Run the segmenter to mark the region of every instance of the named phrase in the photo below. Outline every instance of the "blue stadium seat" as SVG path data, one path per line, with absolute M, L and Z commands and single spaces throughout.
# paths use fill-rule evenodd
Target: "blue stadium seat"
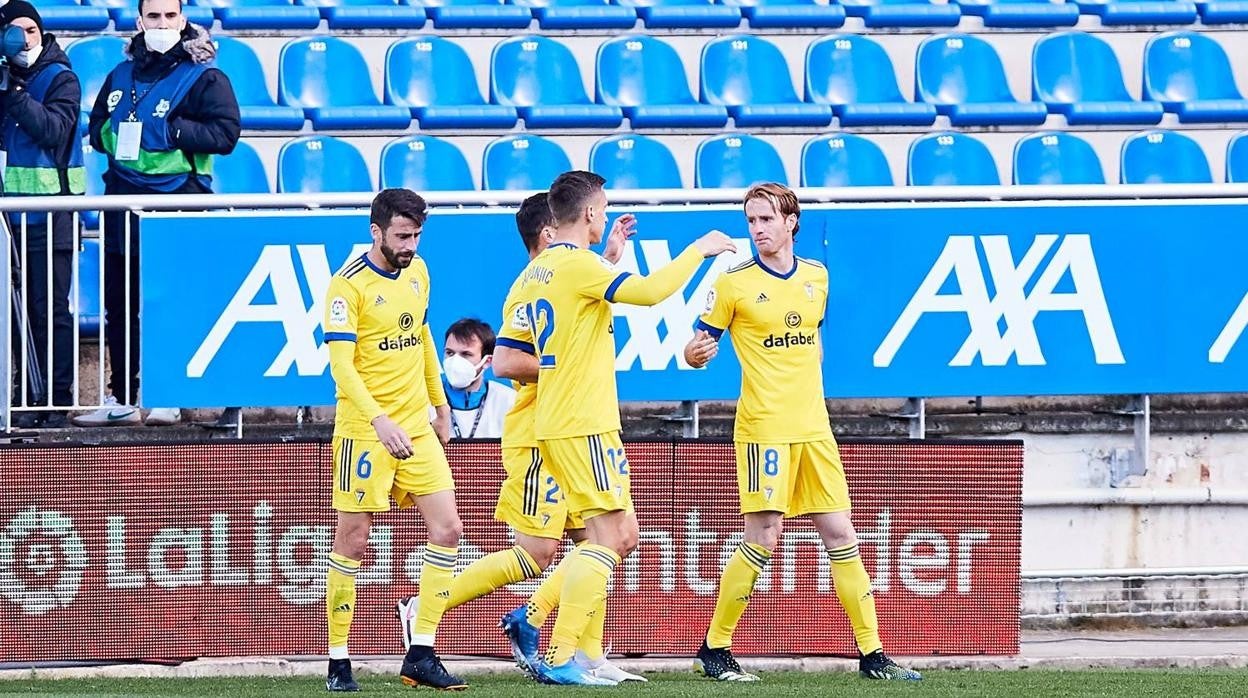
M 1230 139 L 1227 146 L 1225 172 L 1227 183 L 1243 183 L 1248 182 L 1248 132 L 1241 132 Z
M 468 54 L 460 45 L 439 36 L 426 35 L 405 38 L 392 44 L 387 50 L 384 89 L 385 103 L 409 107 L 423 129 L 462 128 L 511 128 L 516 124 L 518 116 L 515 107 L 485 103 L 477 86 L 476 76 Z
M 516 107 L 528 128 L 614 128 L 622 124 L 623 114 L 618 106 L 591 103 L 583 86 L 580 69 L 570 49 L 557 40 L 537 35 L 524 35 L 500 41 L 491 54 L 490 102 Z
M 939 34 L 924 40 L 917 50 L 915 72 L 916 98 L 936 106 L 938 113 L 948 116 L 953 126 L 1017 125 L 1035 125 L 1044 123 L 1047 117 L 1046 106 L 1038 102 L 1018 102 L 1010 91 L 1000 57 L 990 44 L 975 36 L 964 34 Z
M 680 189 L 682 185 L 679 169 L 673 154 L 664 144 L 652 138 L 637 134 L 621 134 L 606 137 L 595 143 L 591 150 L 589 158 L 589 169 L 607 179 L 607 188 L 622 189 Z
M 294 39 L 283 46 L 279 59 L 278 84 L 278 100 L 280 104 L 302 108 L 315 129 L 406 129 L 412 118 L 409 108 L 381 104 L 373 90 L 368 67 L 358 49 L 341 39 L 329 35 Z
M 643 20 L 647 28 L 735 28 L 739 26 L 742 14 L 740 8 L 731 6 L 712 4 L 712 0 L 612 0 L 615 4 L 633 8 Z
M 103 174 L 108 170 L 108 156 L 93 149 L 88 140 L 84 138 L 83 149 L 85 176 L 85 194 L 89 196 L 95 196 L 104 194 Z M 84 211 L 81 216 L 84 226 L 89 229 L 98 230 L 100 211 Z
M 842 127 L 870 125 L 895 126 L 909 125 L 922 126 L 934 124 L 938 110 L 931 104 L 906 102 L 900 91 L 891 61 L 883 47 L 869 38 L 851 34 L 839 34 L 818 39 L 809 45 L 805 61 L 805 101 L 831 105 Z
M 125 58 L 124 50 L 128 40 L 117 36 L 102 35 L 81 38 L 71 43 L 64 49 L 81 83 L 83 120 L 93 107 L 96 97 L 109 73 Z
M 704 45 L 701 55 L 701 102 L 724 105 L 733 117 L 737 127 L 746 128 L 761 126 L 796 126 L 817 127 L 829 125 L 833 111 L 829 105 L 805 103 L 799 100 L 788 77 L 791 73 L 785 58 L 775 44 L 756 35 L 736 34 L 713 39 Z
M 1197 142 L 1188 136 L 1177 132 L 1156 129 L 1132 135 L 1125 140 L 1121 148 L 1120 181 L 1124 184 L 1140 184 L 1209 183 L 1213 182 L 1210 166 L 1203 150 Z
M 701 188 L 723 188 L 746 187 L 758 182 L 770 181 L 787 184 L 787 178 L 782 160 L 776 150 L 766 141 L 747 134 L 726 134 L 708 138 L 700 143 L 695 154 L 695 186 Z
M 1198 14 L 1196 4 L 1188 0 L 1074 0 L 1079 6 L 1082 13 L 1100 16 L 1101 25 L 1147 25 L 1170 24 L 1191 24 L 1195 22 Z
M 292 140 L 283 145 L 278 154 L 277 192 L 284 193 L 368 192 L 374 189 L 367 165 L 359 151 L 347 141 L 327 136 L 307 136 Z
M 300 6 L 317 8 L 330 29 L 419 29 L 425 25 L 427 18 L 424 8 L 398 4 L 400 0 L 296 0 Z
M 844 7 L 838 4 L 820 4 L 812 0 L 719 0 L 723 5 L 739 7 L 741 13 L 753 28 L 838 28 L 844 25 L 846 15 Z
M 90 5 L 83 6 L 76 0 L 37 0 L 37 5 L 45 31 L 99 31 L 108 26 L 110 19 L 107 9 Z
M 991 153 L 981 141 L 970 136 L 954 132 L 944 132 L 921 136 L 911 143 L 908 154 L 907 183 L 916 186 L 995 185 L 1000 184 L 999 172 Z
M 1013 157 L 1013 183 L 1026 185 L 1093 184 L 1105 184 L 1105 177 L 1101 162 L 1090 144 L 1081 138 L 1064 132 L 1040 132 L 1023 137 L 1015 145 Z
M 240 106 L 242 127 L 249 129 L 270 130 L 301 130 L 305 120 L 303 110 L 292 106 L 276 105 L 266 86 L 264 72 L 259 59 L 249 44 L 238 39 L 226 36 L 217 36 L 213 39 L 218 47 L 215 65 L 229 77 Z
M 410 5 L 424 7 L 435 28 L 460 29 L 491 28 L 496 29 L 527 29 L 532 21 L 533 15 L 529 7 L 503 4 L 502 0 L 403 0 Z
M 264 166 L 258 154 L 252 146 L 241 139 L 229 155 L 213 157 L 213 192 L 220 194 L 239 194 L 268 193 L 272 191 Z
M 514 5 L 530 8 L 533 16 L 538 20 L 539 27 L 543 29 L 632 29 L 637 21 L 637 14 L 634 8 L 608 4 L 607 0 L 508 0 Z
M 319 25 L 320 13 L 317 8 L 293 5 L 294 0 L 189 0 L 193 5 L 212 8 L 223 29 L 232 30 L 268 29 L 280 30 L 313 29 Z
M 866 27 L 873 28 L 900 27 L 952 27 L 960 24 L 961 14 L 958 5 L 953 3 L 939 4 L 922 0 L 839 0 L 849 16 L 862 18 Z
M 84 0 L 84 5 L 105 9 L 112 20 L 116 30 L 127 33 L 133 30 L 139 17 L 137 4 L 136 0 Z M 183 4 L 182 11 L 188 22 L 196 24 L 206 28 L 211 28 L 214 20 L 213 8 Z M 41 1 L 41 13 L 43 13 Z
M 1229 60 L 1221 45 L 1204 33 L 1183 31 L 1162 34 L 1150 39 L 1145 48 L 1143 74 L 1143 97 L 1161 103 L 1166 110 L 1177 114 L 1182 123 L 1248 121 L 1248 102 L 1237 88 Z
M 83 237 L 81 241 L 77 267 L 75 270 L 77 290 L 76 298 L 71 284 L 70 309 L 77 319 L 80 341 L 98 341 L 102 315 L 101 293 L 100 288 L 101 268 L 100 239 L 96 237 L 88 238 Z
M 631 34 L 606 41 L 599 46 L 596 59 L 596 102 L 621 107 L 634 128 L 719 128 L 727 124 L 728 114 L 725 106 L 702 104 L 695 101 L 689 89 L 683 64 L 674 47 L 650 35 Z
M 1070 31 L 1052 34 L 1037 41 L 1033 49 L 1032 62 L 1033 99 L 1046 103 L 1050 111 L 1063 114 L 1068 124 L 1157 124 L 1163 116 L 1163 108 L 1159 103 L 1134 101 L 1127 92 L 1118 60 L 1110 46 L 1101 39 L 1086 33 Z
M 408 188 L 418 192 L 429 191 L 473 191 L 475 188 L 469 166 L 462 151 L 450 142 L 433 136 L 415 135 L 393 140 L 382 149 L 380 167 L 381 188 Z
M 803 147 L 801 157 L 801 187 L 892 186 L 894 182 L 887 160 L 879 146 L 863 137 L 847 133 L 834 133 L 810 139 Z
M 1248 23 L 1248 0 L 1209 0 L 1202 2 L 1196 2 L 1202 23 L 1208 25 Z
M 502 137 L 491 142 L 486 146 L 483 156 L 483 190 L 546 190 L 558 175 L 571 169 L 571 163 L 563 148 L 553 141 L 536 135 L 518 134 Z
M 1073 26 L 1077 23 L 1080 15 L 1080 8 L 1073 2 L 1051 2 L 1047 0 L 956 0 L 963 14 L 982 17 L 985 27 L 1018 28 Z

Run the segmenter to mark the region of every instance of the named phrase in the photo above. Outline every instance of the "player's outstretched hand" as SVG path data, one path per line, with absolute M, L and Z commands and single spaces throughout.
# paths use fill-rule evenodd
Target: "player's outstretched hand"
M 736 247 L 732 240 L 723 232 L 716 230 L 712 230 L 695 241 L 694 244 L 704 257 L 712 257 L 725 252 L 736 252 Z
M 704 366 L 718 353 L 718 341 L 704 330 L 698 330 L 693 339 L 686 348 L 685 355 L 686 362 L 693 368 L 700 368 Z
M 403 428 L 386 415 L 382 415 L 373 420 L 373 425 L 379 440 L 389 453 L 398 460 L 405 460 L 413 455 L 413 447 L 409 436 Z
M 603 257 L 614 265 L 621 258 L 626 241 L 635 234 L 636 218 L 632 213 L 621 215 L 614 220 L 603 253 Z

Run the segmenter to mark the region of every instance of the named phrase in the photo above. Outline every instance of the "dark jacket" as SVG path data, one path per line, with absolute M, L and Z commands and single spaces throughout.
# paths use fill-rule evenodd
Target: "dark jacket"
M 0 94 L 3 103 L 0 112 L 5 120 L 13 120 L 43 148 L 57 148 L 57 162 L 67 163 L 72 149 L 82 147 L 78 129 L 81 98 L 80 80 L 72 70 L 64 71 L 53 80 L 42 103 L 34 100 L 23 87 L 50 65 L 59 63 L 72 68 L 69 59 L 52 34 L 43 34 L 43 50 L 34 64 L 26 68 L 10 63 L 10 90 Z M 53 215 L 53 248 L 68 251 L 73 246 L 72 213 L 60 212 Z M 29 246 L 40 248 L 46 245 L 46 223 L 33 217 L 28 221 L 27 238 Z M 15 216 L 10 220 L 14 225 L 13 235 L 20 236 L 19 218 Z M 0 134 L 4 133 L 4 126 L 0 123 Z
M 186 96 L 167 118 L 173 142 L 186 153 L 229 154 L 238 142 L 241 130 L 239 106 L 228 76 L 216 68 L 208 68 L 192 86 Z M 127 59 L 134 61 L 136 80 L 152 82 L 167 74 L 177 62 L 189 60 L 199 63 L 210 63 L 215 57 L 216 49 L 207 30 L 189 22 L 182 33 L 183 41 L 164 54 L 148 50 L 144 44 L 142 32 L 127 46 Z M 97 96 L 89 120 L 90 142 L 97 151 L 105 152 L 101 138 L 101 131 L 110 116 L 108 102 L 112 89 L 113 73 L 109 73 Z M 162 193 L 141 188 L 112 175 L 111 170 L 104 177 L 106 194 L 145 194 Z M 106 248 L 112 251 L 122 251 L 121 230 L 110 230 L 106 228 Z M 192 176 L 176 193 L 211 193 Z M 137 239 L 131 243 L 137 251 Z

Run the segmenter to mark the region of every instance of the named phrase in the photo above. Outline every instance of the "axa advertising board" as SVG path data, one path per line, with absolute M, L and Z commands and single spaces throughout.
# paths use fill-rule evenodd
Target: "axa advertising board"
M 863 206 L 813 204 L 803 213 L 796 251 L 829 267 L 830 295 L 823 332 L 826 394 L 833 397 L 1248 391 L 1248 277 L 1242 273 L 1248 240 L 1237 228 L 1248 211 L 1243 203 L 1173 203 L 1136 201 Z M 330 404 L 334 397 L 320 322 L 328 280 L 343 263 L 366 251 L 369 240 L 366 211 L 264 213 L 148 214 L 142 226 L 143 358 L 145 405 L 193 406 Z M 638 231 L 617 267 L 639 274 L 662 266 L 704 231 L 720 228 L 738 241 L 738 252 L 708 261 L 682 290 L 652 309 L 616 304 L 614 329 L 623 400 L 732 399 L 739 393 L 739 366 L 727 351 L 707 370 L 690 370 L 680 356 L 716 276 L 752 254 L 744 218 L 736 206 L 639 207 Z M 433 211 L 418 249 L 429 265 L 433 289 L 429 320 L 438 343 L 447 325 L 463 316 L 479 317 L 498 327 L 505 291 L 527 261 L 509 209 Z

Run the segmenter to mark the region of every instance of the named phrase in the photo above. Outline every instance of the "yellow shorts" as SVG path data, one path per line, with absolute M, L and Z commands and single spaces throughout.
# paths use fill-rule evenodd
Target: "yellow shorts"
M 552 474 L 563 487 L 569 511 L 580 515 L 586 520 L 611 511 L 633 511 L 629 467 L 618 431 L 594 435 L 539 441 L 541 456 Z
M 789 518 L 808 514 L 847 511 L 851 508 L 848 487 L 835 439 L 829 438 L 821 441 L 787 444 L 764 444 L 735 442 L 735 447 L 741 510 L 742 514 L 767 511 L 781 511 Z
M 584 524 L 579 514 L 570 514 L 564 493 L 546 465 L 537 447 L 504 447 L 501 452 L 506 476 L 501 486 L 494 518 L 505 523 L 518 532 L 537 537 L 560 539 L 566 529 L 584 528 Z
M 412 506 L 416 497 L 454 489 L 453 477 L 442 446 L 433 431 L 413 436 L 413 455 L 405 460 L 394 459 L 379 441 L 347 438 L 338 436 L 333 437 L 334 478 L 333 509 L 346 512 L 383 512 L 389 510 L 391 495 L 400 509 Z

